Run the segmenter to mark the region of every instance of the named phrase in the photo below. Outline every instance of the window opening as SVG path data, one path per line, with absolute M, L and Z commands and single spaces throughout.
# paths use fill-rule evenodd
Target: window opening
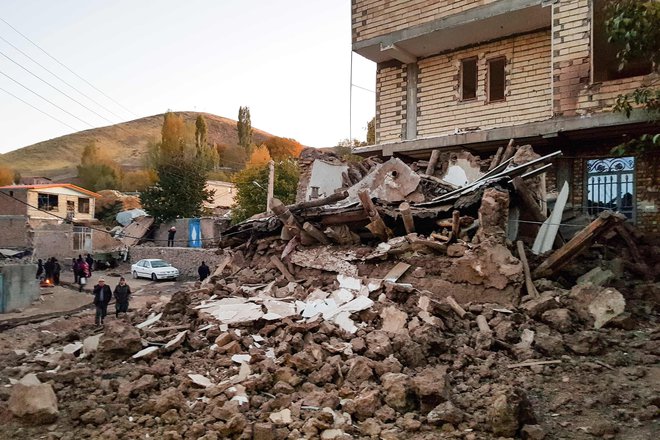
M 89 214 L 90 212 L 90 199 L 88 198 L 79 198 L 78 201 L 78 212 L 80 213 Z
M 477 58 L 472 58 L 470 59 L 461 60 L 461 100 L 467 100 L 476 99 L 477 85 Z
M 621 212 L 630 220 L 635 220 L 635 184 L 634 180 L 635 162 L 635 157 L 622 157 L 618 158 L 608 158 L 587 160 L 587 201 L 586 208 L 588 214 L 594 216 L 605 210 L 609 210 Z
M 488 102 L 505 100 L 505 69 L 506 59 L 502 57 L 488 61 Z
M 42 193 L 38 193 L 38 209 L 40 210 L 51 211 L 58 210 L 58 205 L 59 203 L 57 195 L 48 194 Z

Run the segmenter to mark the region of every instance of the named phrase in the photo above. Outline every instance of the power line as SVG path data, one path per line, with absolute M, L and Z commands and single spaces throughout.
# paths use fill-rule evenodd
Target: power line
M 36 64 L 49 73 L 71 88 L 97 105 L 120 120 L 125 118 L 118 115 L 111 110 L 106 107 L 102 104 L 98 102 L 79 89 L 74 86 L 58 75 L 40 63 L 25 52 L 0 35 L 0 39 L 9 45 Z
M 42 78 L 11 58 L 1 51 L 0 50 L 0 55 L 1 55 L 27 72 L 31 75 L 43 82 L 52 88 L 91 112 L 108 122 L 114 125 L 114 122 L 106 118 L 77 100 Z
M 88 81 L 84 78 L 79 75 L 71 69 L 42 48 L 28 37 L 22 33 L 4 19 L 0 17 L 0 21 L 4 22 L 8 26 L 28 41 L 38 49 L 78 78 L 94 89 L 98 92 L 133 116 L 137 117 L 137 115 L 109 96 Z
M 0 90 L 12 96 L 17 99 L 36 110 L 56 121 L 68 127 L 77 132 L 79 130 L 51 115 L 19 97 L 8 91 L 3 88 L 0 87 Z
M 76 116 L 65 109 L 54 103 L 33 90 L 14 79 L 5 73 L 0 70 L 0 74 L 1 74 L 9 79 L 42 99 L 73 117 L 86 125 L 90 126 L 90 127 L 94 128 L 94 126 Z

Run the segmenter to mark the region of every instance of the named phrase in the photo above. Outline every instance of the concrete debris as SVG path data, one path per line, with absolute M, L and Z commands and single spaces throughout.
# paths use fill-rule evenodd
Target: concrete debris
M 176 283 L 173 289 L 118 319 L 108 318 L 102 334 L 89 325 L 89 311 L 51 322 L 25 325 L 0 334 L 0 413 L 8 438 L 89 438 L 238 439 L 461 438 L 472 440 L 500 437 L 529 439 L 574 438 L 579 431 L 613 435 L 611 427 L 596 420 L 614 420 L 625 438 L 647 438 L 658 412 L 655 366 L 660 355 L 655 314 L 660 290 L 651 280 L 640 283 L 637 263 L 631 263 L 629 240 L 640 241 L 637 252 L 648 256 L 648 267 L 657 267 L 657 252 L 631 231 L 625 241 L 611 226 L 619 221 L 602 219 L 582 234 L 577 242 L 551 245 L 557 250 L 541 258 L 525 250 L 539 229 L 511 228 L 513 220 L 529 221 L 529 203 L 537 204 L 533 220 L 541 213 L 539 166 L 553 158 L 512 146 L 496 160 L 436 151 L 433 161 L 404 162 L 400 157 L 381 164 L 374 158 L 345 167 L 340 192 L 287 206 L 276 203 L 278 215 L 265 214 L 232 227 L 223 243 L 222 258 L 213 275 L 202 283 Z M 43 409 L 33 402 L 19 402 L 24 390 L 38 386 L 41 400 L 55 404 Z M 545 279 L 531 279 L 539 266 Z M 521 192 L 534 197 L 521 204 Z M 528 270 L 516 256 L 526 255 Z M 49 429 L 36 425 L 56 421 Z M 596 235 L 600 243 L 589 246 Z
M 7 404 L 9 410 L 13 415 L 22 419 L 28 423 L 36 425 L 53 423 L 59 415 L 57 398 L 51 384 L 33 384 L 27 385 L 19 383 L 12 387 L 12 391 Z

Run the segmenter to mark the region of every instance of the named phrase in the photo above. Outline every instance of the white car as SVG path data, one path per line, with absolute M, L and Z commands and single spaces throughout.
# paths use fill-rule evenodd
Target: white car
M 162 259 L 143 259 L 132 265 L 131 268 L 133 278 L 138 278 L 142 277 L 146 278 L 150 278 L 154 281 L 165 279 L 176 279 L 179 275 L 179 270 Z

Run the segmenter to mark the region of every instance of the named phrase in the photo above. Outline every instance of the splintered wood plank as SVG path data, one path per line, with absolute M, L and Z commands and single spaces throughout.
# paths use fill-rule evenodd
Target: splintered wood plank
M 396 282 L 411 266 L 411 265 L 403 262 L 399 262 L 387 273 L 383 279 L 385 281 Z

